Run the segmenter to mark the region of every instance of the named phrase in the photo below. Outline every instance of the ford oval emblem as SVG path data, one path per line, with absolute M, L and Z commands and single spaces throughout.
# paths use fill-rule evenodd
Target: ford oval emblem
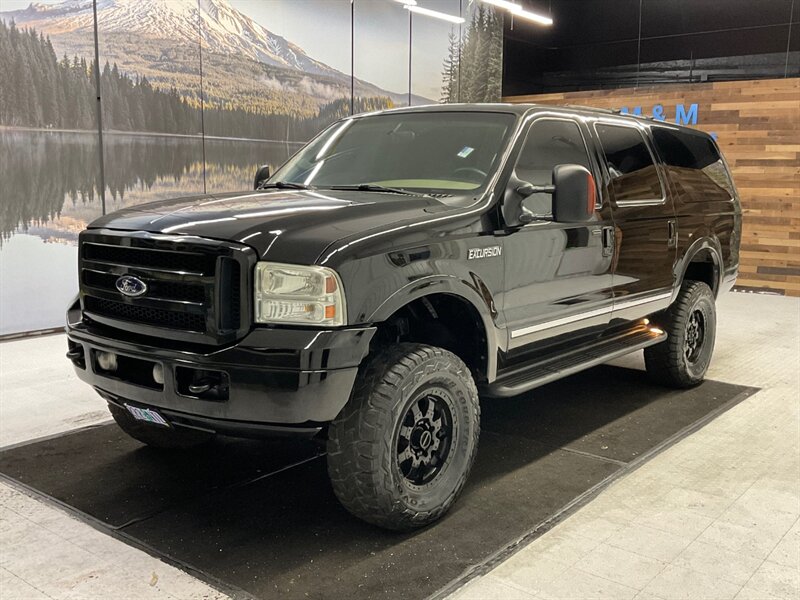
M 135 276 L 125 275 L 117 278 L 115 285 L 118 291 L 124 295 L 130 297 L 139 297 L 145 294 L 148 288 L 145 282 Z

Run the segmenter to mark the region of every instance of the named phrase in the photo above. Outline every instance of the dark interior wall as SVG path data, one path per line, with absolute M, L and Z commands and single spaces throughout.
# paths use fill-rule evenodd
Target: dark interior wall
M 800 72 L 800 0 L 715 0 L 519 0 L 527 9 L 552 16 L 553 27 L 544 27 L 517 19 L 505 19 L 503 96 L 622 87 L 667 83 L 758 79 L 799 76 Z

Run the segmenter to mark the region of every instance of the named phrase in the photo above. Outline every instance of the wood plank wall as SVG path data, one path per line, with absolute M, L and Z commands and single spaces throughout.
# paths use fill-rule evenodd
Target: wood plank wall
M 680 84 L 635 88 L 507 97 L 505 101 L 515 103 L 570 104 L 614 109 L 640 106 L 644 115 L 652 116 L 654 107 L 661 105 L 667 122 L 676 122 L 676 107 L 681 103 L 688 114 L 691 104 L 697 103 L 697 128 L 717 135 L 720 146 L 732 169 L 733 176 L 741 197 L 744 214 L 738 287 L 800 296 L 800 78 L 692 84 Z

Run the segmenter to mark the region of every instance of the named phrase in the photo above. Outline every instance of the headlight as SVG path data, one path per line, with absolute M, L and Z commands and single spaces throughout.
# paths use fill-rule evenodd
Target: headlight
M 280 323 L 304 325 L 326 325 L 335 326 L 344 325 L 346 321 L 344 295 L 338 275 L 332 269 L 316 266 L 304 266 L 264 262 L 256 263 L 255 279 L 255 320 L 260 323 Z

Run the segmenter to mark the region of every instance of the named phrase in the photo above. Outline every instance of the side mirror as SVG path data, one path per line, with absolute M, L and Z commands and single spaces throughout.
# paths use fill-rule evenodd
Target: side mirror
M 257 169 L 254 180 L 254 189 L 258 189 L 261 184 L 268 180 L 271 175 L 269 165 L 263 165 Z
M 553 173 L 553 218 L 555 222 L 576 223 L 585 222 L 591 219 L 595 212 L 596 188 L 594 179 L 590 171 L 582 166 L 574 164 L 565 164 L 555 166 Z
M 536 193 L 553 193 L 554 189 L 553 185 L 539 186 L 523 181 L 512 175 L 505 193 L 502 207 L 502 211 L 505 222 L 509 225 L 517 225 L 531 222 L 535 217 L 522 206 L 523 201 L 530 196 Z

